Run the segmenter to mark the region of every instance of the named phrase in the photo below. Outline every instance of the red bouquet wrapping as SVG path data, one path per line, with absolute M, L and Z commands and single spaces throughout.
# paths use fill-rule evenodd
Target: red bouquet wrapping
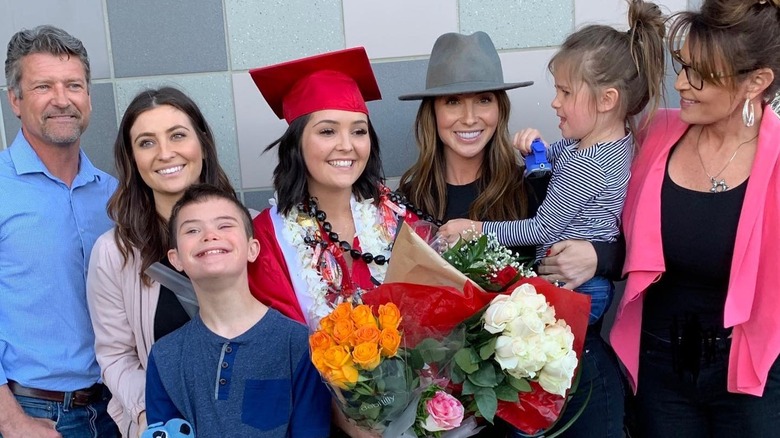
M 387 283 L 363 295 L 363 303 L 375 308 L 386 303 L 395 303 L 403 317 L 401 328 L 408 344 L 415 345 L 423 339 L 432 335 L 443 338 L 460 324 L 477 314 L 501 294 L 483 291 L 467 280 L 461 290 L 457 288 L 404 283 Z M 533 435 L 548 429 L 556 422 L 564 407 L 566 398 L 543 390 L 537 382 L 531 382 L 530 392 L 519 392 L 519 399 L 515 402 L 499 400 L 496 415 L 524 433 Z M 523 284 L 531 284 L 554 309 L 555 317 L 566 321 L 574 337 L 573 350 L 578 360 L 580 359 L 587 327 L 590 302 L 589 296 L 556 287 L 541 279 L 535 278 L 523 278 L 507 290 Z

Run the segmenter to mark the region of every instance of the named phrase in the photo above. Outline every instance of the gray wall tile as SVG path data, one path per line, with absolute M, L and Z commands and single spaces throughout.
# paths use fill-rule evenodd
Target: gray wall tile
M 418 151 L 413 132 L 413 125 L 420 101 L 399 101 L 397 96 L 425 89 L 425 79 L 428 61 L 424 60 L 377 63 L 372 64 L 382 94 L 383 100 L 368 103 L 372 122 L 379 136 L 384 170 L 387 177 L 398 177 L 415 162 L 418 156 Z
M 343 0 L 344 31 L 347 47 L 364 46 L 371 59 L 428 55 L 434 42 L 441 34 L 458 31 L 458 11 L 457 2 L 450 0 Z
M 666 66 L 667 66 L 664 84 L 665 88 L 665 102 L 662 102 L 661 106 L 669 108 L 680 108 L 680 95 L 674 87 L 677 77 L 677 76 L 672 67 L 670 54 L 666 53 Z
M 222 2 L 209 0 L 169 1 L 140 0 L 106 0 L 110 28 L 115 77 L 124 77 L 184 73 L 221 71 L 227 69 L 227 51 L 225 45 L 224 20 Z
M 17 134 L 20 126 L 20 122 L 13 113 L 7 95 L 7 90 L 3 89 L 0 99 L 0 105 L 2 108 L 2 120 L 4 127 L 5 139 L 6 145 L 10 145 Z
M 29 29 L 42 24 L 49 24 L 62 28 L 81 40 L 88 52 L 90 59 L 90 65 L 93 79 L 110 78 L 109 60 L 105 30 L 105 22 L 102 4 L 102 0 L 36 0 L 29 2 L 22 2 L 18 0 L 0 0 L 0 46 L 2 50 L 1 58 L 5 61 L 7 50 L 7 45 L 12 35 L 22 29 Z M 0 86 L 6 85 L 5 74 L 0 79 Z
M 262 190 L 258 191 L 244 191 L 243 196 L 244 205 L 248 208 L 254 209 L 260 211 L 270 206 L 268 200 L 273 197 L 273 190 Z
M 342 5 L 341 0 L 321 0 L 316 2 L 275 0 L 225 0 L 232 68 L 236 70 L 248 69 L 315 54 L 344 48 Z
M 482 30 L 490 35 L 497 49 L 508 49 L 559 45 L 573 29 L 574 15 L 572 0 L 528 0 L 524 1 L 510 0 L 459 0 L 460 16 L 460 32 L 467 34 Z
M 92 103 L 92 110 L 90 124 L 84 135 L 82 146 L 93 164 L 103 170 L 115 175 L 113 148 L 117 132 L 117 120 L 115 99 L 113 85 L 109 83 L 93 84 L 91 91 Z
M 162 86 L 172 86 L 180 89 L 186 93 L 197 103 L 214 133 L 220 164 L 231 179 L 232 183 L 236 189 L 240 189 L 240 175 L 237 150 L 234 107 L 230 82 L 230 77 L 228 73 L 213 73 L 209 74 L 181 76 L 165 78 L 148 78 L 136 80 L 122 80 L 116 82 L 118 116 L 120 120 L 127 106 L 137 93 L 148 88 L 158 88 Z
M 82 137 L 81 146 L 93 164 L 97 167 L 114 175 L 113 145 L 116 137 L 117 127 L 113 87 L 110 83 L 92 84 L 91 92 L 92 109 L 89 126 Z M 1 102 L 7 145 L 11 144 L 21 128 L 20 120 L 13 114 L 5 92 Z
M 0 150 L 4 150 L 7 146 L 6 141 L 4 117 L 5 112 L 4 107 L 1 103 L 0 106 Z M 6 101 L 6 90 L 1 88 L 0 89 L 0 101 Z

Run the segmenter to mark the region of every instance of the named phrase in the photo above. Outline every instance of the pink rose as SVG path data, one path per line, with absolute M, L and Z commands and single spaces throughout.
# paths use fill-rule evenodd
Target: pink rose
M 464 416 L 464 409 L 460 401 L 451 395 L 443 391 L 437 391 L 433 397 L 426 401 L 426 410 L 428 414 L 422 426 L 425 430 L 433 432 L 450 430 L 460 426 Z

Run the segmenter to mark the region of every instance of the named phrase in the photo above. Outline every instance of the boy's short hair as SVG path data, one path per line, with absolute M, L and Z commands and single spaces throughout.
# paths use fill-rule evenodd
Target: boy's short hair
M 177 250 L 177 222 L 180 211 L 188 205 L 205 202 L 214 199 L 221 199 L 229 201 L 237 208 L 240 213 L 242 222 L 248 239 L 253 238 L 253 228 L 251 215 L 247 208 L 241 203 L 234 192 L 224 190 L 214 185 L 208 184 L 195 184 L 186 189 L 184 193 L 174 206 L 168 223 L 170 240 L 170 247 Z

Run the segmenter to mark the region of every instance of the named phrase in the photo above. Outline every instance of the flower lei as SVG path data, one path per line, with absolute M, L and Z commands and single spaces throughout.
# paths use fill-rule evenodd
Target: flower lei
M 304 237 L 320 230 L 317 220 L 300 221 L 300 217 L 307 214 L 293 207 L 283 220 L 284 226 L 282 233 L 283 237 L 295 248 L 300 262 L 299 272 L 307 287 L 307 293 L 313 301 L 308 311 L 309 320 L 315 322 L 328 315 L 333 308 L 340 303 L 331 303 L 325 298 L 332 286 L 323 277 L 317 265 L 318 260 L 314 260 L 315 250 L 309 245 L 304 242 Z M 353 218 L 361 249 L 375 255 L 381 254 L 389 258 L 395 231 L 386 229 L 387 225 L 380 220 L 381 215 L 377 206 L 373 204 L 373 197 L 362 201 L 352 200 L 351 205 Z M 380 283 L 384 281 L 388 264 L 379 265 L 371 263 L 368 267 L 372 277 Z M 383 203 L 382 208 L 386 208 Z

